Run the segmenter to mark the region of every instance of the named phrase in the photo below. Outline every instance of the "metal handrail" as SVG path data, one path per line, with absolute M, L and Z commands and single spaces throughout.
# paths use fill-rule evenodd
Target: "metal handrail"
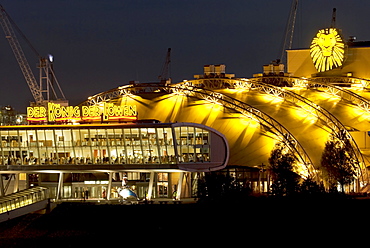
M 30 188 L 19 192 L 15 193 L 2 197 L 0 197 L 0 214 L 8 212 L 19 208 L 33 204 L 37 202 L 49 199 L 49 189 L 44 187 L 37 186 L 37 187 Z

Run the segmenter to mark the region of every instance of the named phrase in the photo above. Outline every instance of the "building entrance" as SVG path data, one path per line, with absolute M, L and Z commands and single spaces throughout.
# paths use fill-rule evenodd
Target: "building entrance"
M 168 179 L 169 173 L 158 173 L 158 183 L 157 181 L 158 197 L 161 198 L 167 198 L 168 196 Z

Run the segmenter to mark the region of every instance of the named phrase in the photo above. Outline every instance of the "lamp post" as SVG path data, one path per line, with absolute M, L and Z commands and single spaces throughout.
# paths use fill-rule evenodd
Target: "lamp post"
M 263 186 L 261 191 L 261 181 L 263 174 L 265 171 L 265 165 L 262 163 L 263 164 L 259 165 L 259 172 L 258 185 L 258 189 L 259 193 L 262 193 L 263 189 L 264 191 L 264 186 Z

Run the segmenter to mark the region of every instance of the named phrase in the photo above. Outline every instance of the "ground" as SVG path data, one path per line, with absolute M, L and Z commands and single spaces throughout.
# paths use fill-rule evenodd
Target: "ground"
M 132 245 L 138 246 L 162 244 L 169 246 L 185 244 L 217 244 L 222 241 L 230 245 L 255 240 L 265 243 L 291 242 L 293 237 L 298 238 L 302 243 L 302 238 L 308 242 L 313 240 L 317 234 L 323 234 L 327 237 L 343 232 L 347 237 L 353 229 L 358 236 L 359 225 L 368 223 L 367 211 L 370 200 L 307 201 L 254 200 L 241 203 L 184 204 L 152 205 L 96 205 L 89 203 L 61 203 L 49 214 L 32 213 L 0 224 L 0 247 L 84 247 L 89 246 L 96 247 L 110 244 L 121 247 Z

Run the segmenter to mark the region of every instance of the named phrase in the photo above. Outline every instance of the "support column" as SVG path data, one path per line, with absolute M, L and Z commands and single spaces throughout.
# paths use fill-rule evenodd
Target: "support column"
M 184 197 L 191 197 L 192 195 L 192 182 L 191 178 L 192 178 L 191 172 L 187 172 L 185 173 L 186 183 L 186 196 Z
M 60 199 L 63 192 L 63 181 L 64 179 L 62 171 L 60 174 L 59 172 L 59 180 L 57 190 L 56 196 L 56 200 L 59 200 Z
M 181 198 L 182 188 L 183 184 L 184 172 L 180 172 L 180 174 L 178 182 L 177 191 L 176 200 L 180 200 Z
M 148 200 L 151 200 L 153 190 L 154 178 L 155 173 L 154 172 L 150 172 L 150 179 L 149 183 L 148 196 Z
M 5 196 L 4 187 L 3 179 L 3 175 L 1 173 L 0 176 L 0 194 L 1 198 L 3 196 Z
M 16 173 L 14 177 L 14 184 L 13 193 L 15 193 L 19 191 L 19 173 Z
M 113 172 L 109 172 L 109 179 L 108 184 L 107 193 L 106 197 L 107 195 L 107 200 L 110 200 L 111 194 L 112 184 Z

